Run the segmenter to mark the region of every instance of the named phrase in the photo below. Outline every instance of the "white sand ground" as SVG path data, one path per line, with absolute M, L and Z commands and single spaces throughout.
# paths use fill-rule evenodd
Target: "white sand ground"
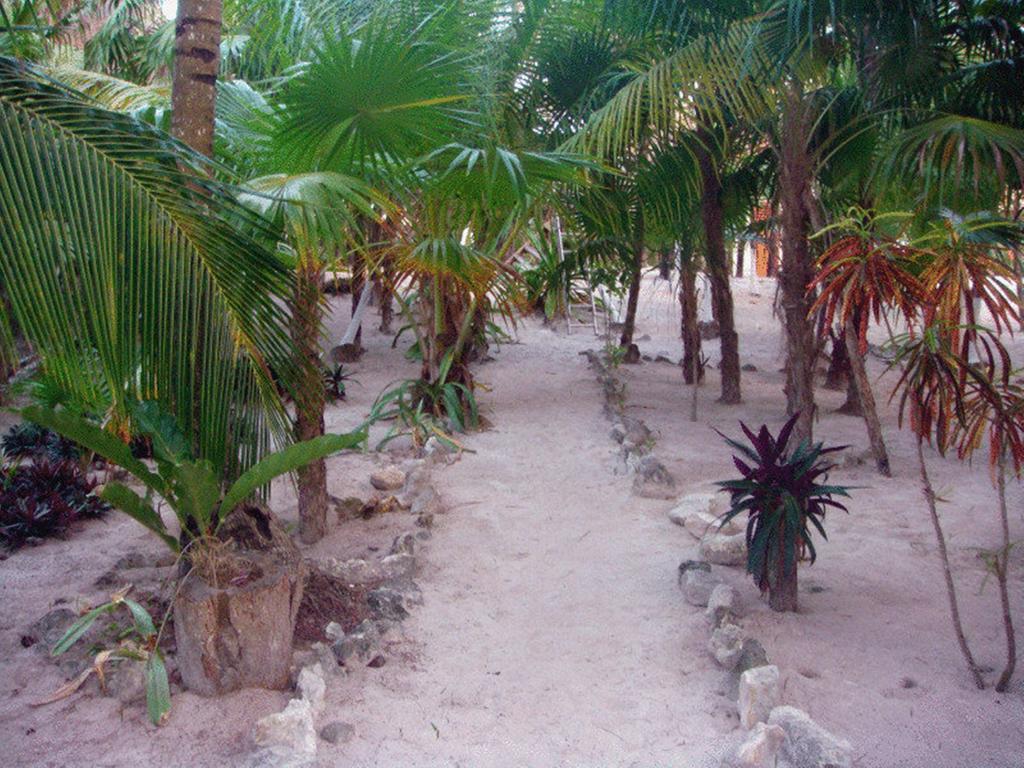
M 707 630 L 702 614 L 684 603 L 675 585 L 678 561 L 695 556 L 695 542 L 664 516 L 672 502 L 635 499 L 628 477 L 615 475 L 615 450 L 593 376 L 577 352 L 601 345 L 589 332 L 552 330 L 528 320 L 519 327 L 519 343 L 502 347 L 478 372 L 482 403 L 493 428 L 469 437 L 472 454 L 435 474 L 448 508 L 423 551 L 420 583 L 426 600 L 389 643 L 386 666 L 332 678 L 325 718 L 354 724 L 354 740 L 336 747 L 321 742 L 321 766 L 619 766 L 682 768 L 716 765 L 718 756 L 739 738 L 732 683 L 704 651 Z M 897 433 L 892 412 L 885 415 L 896 477 L 882 480 L 867 466 L 836 472 L 838 479 L 858 486 L 849 515 L 833 515 L 818 564 L 804 570 L 801 614 L 770 614 L 739 570 L 725 574 L 745 599 L 746 624 L 784 671 L 787 702 L 806 708 L 821 724 L 853 741 L 860 768 L 1014 768 L 1024 765 L 1024 685 L 1004 695 L 972 690 L 951 635 L 934 543 L 916 480 L 909 435 Z M 21 551 L 0 563 L 0 762 L 13 766 L 243 766 L 254 720 L 283 706 L 287 694 L 250 690 L 212 701 L 179 693 L 168 725 L 153 730 L 138 707 L 125 709 L 89 690 L 59 704 L 35 710 L 28 705 L 64 679 L 34 650 L 20 647 L 20 634 L 59 599 L 97 601 L 103 594 L 90 585 L 126 548 L 158 551 L 146 532 L 130 521 L 113 515 L 65 540 Z M 658 433 L 657 455 L 677 474 L 681 492 L 731 473 L 728 453 L 711 427 L 736 433 L 736 421 L 780 423 L 782 403 L 778 329 L 770 315 L 771 283 L 752 296 L 747 281 L 735 282 L 742 359 L 760 370 L 744 374 L 744 405 L 726 408 L 713 403 L 719 379 L 710 372 L 697 424 L 687 421 L 689 393 L 676 366 L 652 363 L 626 369 L 630 409 Z M 984 585 L 976 548 L 994 547 L 998 537 L 987 470 L 932 456 L 932 469 L 949 502 L 944 508 L 969 632 L 982 662 L 999 666 L 1003 655 L 993 584 Z M 357 424 L 385 383 L 415 372 L 384 336 L 370 329 L 349 401 L 330 413 L 330 429 Z M 676 303 L 666 282 L 648 280 L 638 333 L 644 353 L 678 353 Z M 412 522 L 398 515 L 340 525 L 314 552 L 344 557 L 361 555 Z M 842 401 L 839 393 L 821 392 L 820 439 L 867 447 L 861 421 L 829 412 Z M 332 492 L 367 494 L 367 456 L 331 460 Z M 1024 617 L 1024 553 L 1015 554 L 1014 605 Z M 1012 489 L 1014 537 L 1024 537 L 1021 492 Z M 274 505 L 286 518 L 294 516 L 293 496 L 284 487 Z M 715 341 L 705 348 L 715 362 Z

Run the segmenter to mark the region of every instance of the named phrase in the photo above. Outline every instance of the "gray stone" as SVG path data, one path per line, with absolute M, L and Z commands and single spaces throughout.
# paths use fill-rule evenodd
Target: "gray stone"
M 415 573 L 416 567 L 416 558 L 411 554 L 405 553 L 389 555 L 383 558 L 380 564 L 383 577 L 387 580 L 391 580 L 410 577 Z
M 339 623 L 331 621 L 326 625 L 324 633 L 328 640 L 335 642 L 342 639 L 345 635 L 345 631 Z
M 345 663 L 354 657 L 366 661 L 373 654 L 380 642 L 380 634 L 373 622 L 369 620 L 364 620 L 355 629 L 333 644 L 332 649 L 339 663 Z
M 107 675 L 106 684 L 106 695 L 117 698 L 123 705 L 131 704 L 145 699 L 146 687 L 145 663 L 141 661 L 129 660 L 120 661 Z
M 397 536 L 394 540 L 389 553 L 393 555 L 400 554 L 404 554 L 413 555 L 416 548 L 416 537 L 414 533 L 410 532 L 406 532 Z
M 767 721 L 773 709 L 779 705 L 781 696 L 779 669 L 773 665 L 766 665 L 747 670 L 741 674 L 739 683 L 738 710 L 741 725 L 749 730 L 756 725 Z
M 718 664 L 727 670 L 735 669 L 741 655 L 744 637 L 742 629 L 738 625 L 726 623 L 715 629 L 709 640 L 708 649 Z
M 325 557 L 310 561 L 313 567 L 350 585 L 359 585 L 379 582 L 384 577 L 378 564 L 362 559 L 339 560 L 335 558 Z
M 793 768 L 850 768 L 852 760 L 852 747 L 850 743 L 833 735 L 817 724 L 803 711 L 791 706 L 780 706 L 771 711 L 768 721 L 769 725 L 779 726 L 786 732 L 786 738 L 782 746 L 780 756 Z
M 634 494 L 643 498 L 664 499 L 674 498 L 676 491 L 676 480 L 662 462 L 653 456 L 644 456 L 635 468 L 636 474 L 633 485 Z
M 334 721 L 325 725 L 320 732 L 320 736 L 323 740 L 333 744 L 345 743 L 351 740 L 355 732 L 354 726 L 348 723 L 339 721 Z
M 701 540 L 699 550 L 702 558 L 714 564 L 730 566 L 739 566 L 745 564 L 747 556 L 745 533 L 740 533 L 733 535 L 727 535 L 720 533 L 708 533 Z
M 436 436 L 432 436 L 427 440 L 422 449 L 424 457 L 431 464 L 447 463 L 449 456 L 455 452 L 455 449 L 439 440 Z
M 390 465 L 379 469 L 371 473 L 370 480 L 371 485 L 376 489 L 382 491 L 395 491 L 403 488 L 406 482 L 406 474 L 400 469 L 394 465 Z
M 410 513 L 417 516 L 432 516 L 443 512 L 443 506 L 439 494 L 432 486 L 428 486 L 416 494 L 411 503 Z
M 737 615 L 737 592 L 728 584 L 718 584 L 712 591 L 708 600 L 705 616 L 713 627 L 718 627 L 729 619 Z
M 409 613 L 406 607 L 406 599 L 402 592 L 392 587 L 381 587 L 370 592 L 367 597 L 367 603 L 377 617 L 393 621 L 401 621 L 408 617 Z
M 758 640 L 751 638 L 744 639 L 741 656 L 734 670 L 740 674 L 748 670 L 769 664 L 768 656 L 763 646 Z
M 735 518 L 725 522 L 716 506 L 712 506 L 706 511 L 697 511 L 687 516 L 683 523 L 687 531 L 698 541 L 708 534 L 721 534 L 729 536 L 743 533 L 743 528 L 736 522 Z
M 689 604 L 698 607 L 706 606 L 714 589 L 721 581 L 708 570 L 692 569 L 685 573 L 682 583 L 684 597 Z
M 787 734 L 781 727 L 758 722 L 748 735 L 745 740 L 732 750 L 723 760 L 721 764 L 722 768 L 778 768 L 778 755 Z
M 309 703 L 301 699 L 291 699 L 284 710 L 260 719 L 256 724 L 254 732 L 254 742 L 270 754 L 291 765 L 298 765 L 305 761 L 311 762 L 315 757 L 317 749 L 317 743 L 313 720 L 313 713 Z
M 328 644 L 321 642 L 314 642 L 311 648 L 313 656 L 327 674 L 337 674 L 341 669 L 332 649 Z M 340 636 L 339 640 L 344 637 L 344 633 Z
M 324 671 L 319 663 L 315 663 L 303 668 L 299 674 L 297 688 L 302 700 L 308 704 L 314 716 L 319 716 L 323 712 L 326 692 L 326 683 L 324 677 Z

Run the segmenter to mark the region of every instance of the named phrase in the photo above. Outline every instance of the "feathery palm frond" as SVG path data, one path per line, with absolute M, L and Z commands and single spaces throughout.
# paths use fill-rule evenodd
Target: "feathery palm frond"
M 289 273 L 270 252 L 226 222 L 252 218 L 209 178 L 203 159 L 164 134 L 129 117 L 99 108 L 94 102 L 16 61 L 0 58 L 0 217 L 9 224 L 0 231 L 0 274 L 8 292 L 12 314 L 40 356 L 45 373 L 73 395 L 81 389 L 86 398 L 92 385 L 83 374 L 83 358 L 95 359 L 94 371 L 111 393 L 110 429 L 126 433 L 133 401 L 156 398 L 173 413 L 186 434 L 193 435 L 198 453 L 229 475 L 252 463 L 287 434 L 286 418 L 269 374 L 271 368 L 287 381 L 294 365 L 284 301 L 290 288 Z

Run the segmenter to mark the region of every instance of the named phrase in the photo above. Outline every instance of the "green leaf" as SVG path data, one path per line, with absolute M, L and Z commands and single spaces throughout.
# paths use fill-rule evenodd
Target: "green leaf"
M 138 603 L 132 600 L 126 598 L 122 601 L 129 610 L 132 615 L 135 625 L 136 632 L 143 638 L 148 638 L 156 635 L 156 630 L 152 618 L 146 609 Z
M 221 496 L 221 485 L 211 463 L 206 461 L 199 462 L 187 462 L 174 467 L 171 482 L 176 501 L 175 511 L 184 526 L 190 518 L 198 524 L 202 536 L 209 533 L 212 517 Z
M 114 481 L 105 485 L 98 494 L 101 498 L 131 517 L 156 534 L 175 552 L 181 551 L 179 542 L 167 532 L 163 522 L 159 515 L 147 501 L 123 484 Z
M 91 610 L 75 621 L 60 640 L 56 643 L 51 652 L 51 656 L 58 656 L 65 652 L 90 628 L 97 618 L 105 613 L 109 613 L 116 609 L 118 603 L 108 602 Z
M 145 668 L 147 711 L 150 720 L 155 726 L 163 725 L 171 709 L 171 703 L 169 685 L 166 667 L 159 649 L 154 649 L 147 660 Z
M 364 443 L 367 437 L 366 433 L 361 431 L 345 434 L 330 434 L 292 445 L 263 459 L 243 474 L 228 491 L 221 503 L 222 520 L 240 503 L 249 497 L 258 489 L 277 477 L 300 468 L 312 462 L 342 450 L 355 448 Z
M 178 463 L 191 457 L 191 446 L 174 417 L 156 401 L 146 401 L 135 406 L 132 412 L 137 428 L 151 439 L 154 455 L 170 463 Z
M 24 419 L 41 425 L 69 439 L 82 445 L 128 471 L 149 488 L 162 495 L 166 492 L 167 488 L 163 479 L 149 470 L 142 462 L 134 457 L 127 445 L 108 432 L 90 423 L 84 419 L 66 412 L 38 406 L 29 406 L 20 411 Z

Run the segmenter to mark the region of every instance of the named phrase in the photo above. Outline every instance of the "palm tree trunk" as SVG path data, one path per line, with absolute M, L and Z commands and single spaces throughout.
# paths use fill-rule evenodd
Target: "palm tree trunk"
M 735 258 L 735 269 L 734 273 L 735 277 L 740 278 L 744 277 L 744 259 L 745 245 L 746 241 L 741 238 L 738 238 L 736 243 Z
M 216 85 L 219 66 L 222 13 L 222 0 L 179 0 L 175 30 L 174 68 L 172 88 L 172 135 L 206 156 L 212 156 L 213 150 Z
M 971 652 L 965 636 L 959 612 L 957 597 L 944 536 L 937 510 L 936 497 L 927 470 L 923 449 L 923 439 L 918 437 L 916 443 L 922 487 L 935 533 L 947 591 L 954 631 L 960 649 L 978 689 L 984 689 L 984 682 L 979 668 Z
M 367 286 L 365 257 L 357 248 L 351 252 L 350 258 L 351 280 L 351 313 L 354 317 L 363 292 Z M 362 351 L 362 326 L 357 329 L 353 343 L 358 351 Z
M 1010 538 L 1006 494 L 1006 450 L 1004 446 L 1000 446 L 997 481 L 1002 539 L 1002 549 L 996 560 L 996 573 L 1000 596 L 1003 622 L 1007 646 L 1007 660 L 1006 665 L 995 687 L 997 692 L 1005 692 L 1014 673 L 1017 655 L 1015 634 L 1008 591 L 1008 571 L 1011 545 Z
M 630 282 L 627 300 L 626 313 L 620 338 L 620 346 L 627 349 L 633 342 L 640 289 L 641 285 L 644 256 L 644 222 L 642 213 L 638 213 L 636 218 L 631 266 Z
M 735 404 L 741 401 L 740 378 L 741 374 L 738 350 L 738 335 L 735 329 L 733 302 L 729 280 L 729 272 L 724 240 L 722 190 L 721 184 L 714 161 L 708 148 L 711 137 L 706 131 L 700 131 L 698 145 L 696 152 L 702 179 L 702 193 L 700 211 L 706 246 L 706 259 L 716 317 L 719 324 L 721 357 L 721 394 L 719 401 L 726 404 Z
M 380 304 L 380 321 L 379 330 L 383 333 L 391 333 L 394 314 L 393 297 L 395 286 L 394 269 L 391 257 L 385 256 L 381 260 L 377 270 L 378 274 L 375 283 L 377 294 Z
M 796 612 L 798 608 L 798 565 L 795 556 L 791 558 L 786 557 L 783 536 L 778 536 L 778 542 L 767 553 L 768 564 L 769 606 L 773 611 L 782 612 Z
M 808 316 L 810 305 L 807 294 L 807 287 L 813 276 L 813 262 L 809 245 L 809 229 L 810 215 L 808 202 L 812 173 L 812 162 L 809 152 L 809 138 L 812 125 L 809 110 L 799 93 L 790 90 L 784 103 L 780 142 L 780 187 L 782 246 L 782 267 L 780 280 L 785 323 L 787 355 L 786 369 L 787 377 L 786 391 L 788 413 L 800 413 L 793 433 L 797 442 L 812 439 L 815 410 L 813 375 L 816 349 L 812 325 Z
M 703 378 L 700 366 L 701 340 L 698 322 L 698 313 L 696 287 L 696 270 L 689 264 L 681 265 L 680 274 L 679 299 L 681 311 L 681 335 L 683 342 L 683 358 L 682 365 L 685 384 L 691 385 Z
M 866 371 L 865 360 L 860 350 L 857 331 L 852 316 L 845 323 L 845 341 L 851 373 L 851 380 L 853 381 L 864 418 L 871 448 L 879 473 L 886 477 L 891 477 L 891 469 L 871 384 Z
M 322 322 L 322 288 L 323 272 L 313 254 L 305 254 L 297 266 L 293 312 L 293 340 L 304 364 L 302 382 L 295 399 L 296 408 L 295 437 L 298 442 L 324 435 L 325 388 L 321 377 L 320 343 Z M 297 470 L 299 530 L 301 540 L 309 545 L 318 541 L 326 534 L 328 501 L 325 460 L 320 459 Z

